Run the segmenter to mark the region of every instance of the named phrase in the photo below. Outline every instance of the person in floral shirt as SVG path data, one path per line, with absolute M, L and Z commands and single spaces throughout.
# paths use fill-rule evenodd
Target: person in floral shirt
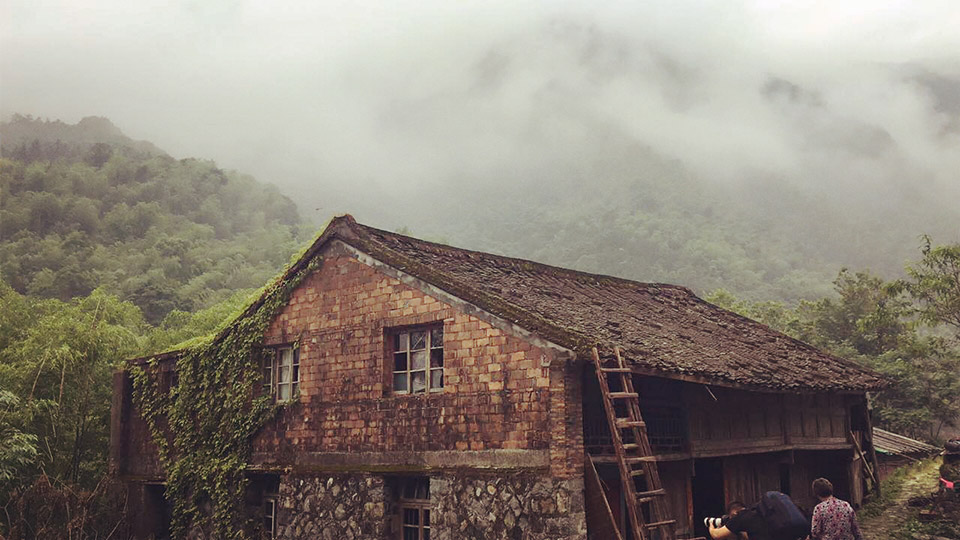
M 830 481 L 824 478 L 815 479 L 812 485 L 814 493 L 821 501 L 814 509 L 812 518 L 810 539 L 815 540 L 863 540 L 854 511 L 849 503 L 838 499 L 833 496 L 833 487 Z

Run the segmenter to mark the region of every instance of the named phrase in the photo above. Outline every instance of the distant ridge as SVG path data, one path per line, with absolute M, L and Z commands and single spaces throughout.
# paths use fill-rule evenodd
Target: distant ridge
M 32 145 L 37 140 L 40 144 L 61 142 L 69 145 L 87 148 L 97 144 L 108 144 L 115 147 L 125 147 L 136 151 L 154 155 L 167 155 L 167 153 L 148 141 L 138 141 L 127 136 L 107 118 L 98 116 L 85 117 L 75 124 L 69 124 L 59 120 L 51 120 L 36 118 L 29 115 L 13 114 L 9 120 L 0 123 L 0 142 L 5 156 L 19 147 Z

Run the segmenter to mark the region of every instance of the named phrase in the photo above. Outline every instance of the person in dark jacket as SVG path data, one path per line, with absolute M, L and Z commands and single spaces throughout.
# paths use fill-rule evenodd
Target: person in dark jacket
M 731 517 L 720 527 L 709 526 L 709 535 L 715 540 L 734 540 L 745 537 L 749 540 L 772 540 L 766 523 L 756 507 L 748 508 L 742 503 L 735 500 L 728 505 L 727 512 Z

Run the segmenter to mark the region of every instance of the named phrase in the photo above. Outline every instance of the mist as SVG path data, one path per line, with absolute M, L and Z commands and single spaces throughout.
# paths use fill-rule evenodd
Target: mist
M 201 156 L 278 185 L 317 224 L 338 213 L 351 212 L 366 223 L 392 229 L 403 226 L 473 247 L 503 250 L 517 214 L 552 207 L 598 213 L 610 210 L 606 201 L 660 184 L 687 184 L 737 219 L 724 205 L 732 200 L 770 221 L 808 212 L 782 204 L 783 196 L 816 202 L 833 215 L 905 223 L 904 239 L 926 232 L 956 236 L 956 224 L 924 222 L 919 207 L 950 209 L 960 192 L 960 12 L 952 2 L 815 2 L 800 8 L 773 2 L 657 2 L 644 5 L 540 2 L 398 2 L 364 7 L 351 2 L 268 3 L 213 1 L 157 2 L 4 0 L 0 26 L 0 110 L 72 121 L 91 115 L 107 116 L 133 138 L 150 140 L 176 157 Z M 486 234 L 484 224 L 463 215 L 482 213 L 503 232 Z M 871 264 L 870 258 L 836 256 L 833 264 Z M 797 215 L 798 227 L 815 226 L 818 216 Z M 541 255 L 558 262 L 591 266 L 550 252 Z M 910 246 L 894 249 L 897 266 Z M 856 249 L 855 234 L 841 242 Z

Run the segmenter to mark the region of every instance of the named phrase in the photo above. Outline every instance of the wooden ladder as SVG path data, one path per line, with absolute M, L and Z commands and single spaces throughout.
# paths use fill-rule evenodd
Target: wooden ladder
M 641 415 L 639 396 L 633 385 L 632 371 L 625 363 L 618 348 L 613 348 L 616 364 L 608 367 L 603 365 L 596 347 L 591 350 L 619 468 L 621 485 L 624 490 L 630 528 L 634 540 L 647 540 L 653 538 L 649 531 L 660 530 L 659 540 L 674 540 L 676 520 L 670 519 L 665 498 L 666 492 L 661 485 L 656 462 L 647 436 L 646 425 Z M 619 380 L 619 389 L 611 392 L 609 376 Z M 645 487 L 639 492 L 635 481 L 639 478 L 643 478 Z M 618 416 L 616 403 L 622 404 L 621 411 L 626 409 L 626 416 Z M 644 514 L 644 507 L 651 519 L 648 523 Z M 624 441 L 624 432 L 629 433 L 628 442 Z

